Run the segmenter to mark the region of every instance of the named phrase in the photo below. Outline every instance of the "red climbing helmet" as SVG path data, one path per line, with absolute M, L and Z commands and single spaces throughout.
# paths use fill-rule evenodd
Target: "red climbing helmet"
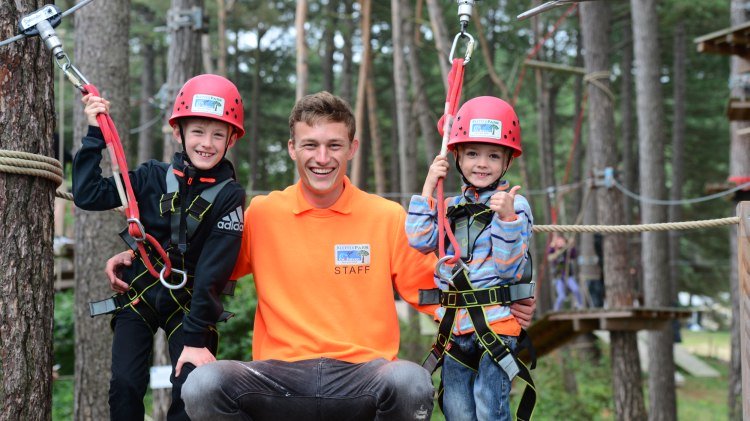
M 473 142 L 496 144 L 512 149 L 514 158 L 522 155 L 521 138 L 521 127 L 517 116 L 512 106 L 503 100 L 495 97 L 487 96 L 482 96 L 468 100 L 460 107 L 453 121 L 447 146 L 448 150 L 455 151 L 457 144 Z
M 196 117 L 212 119 L 226 122 L 237 130 L 237 140 L 245 134 L 244 123 L 244 111 L 242 99 L 236 86 L 226 78 L 211 74 L 202 74 L 189 79 L 180 90 L 175 101 L 172 114 L 169 120 L 169 125 L 174 126 L 178 119 L 186 117 Z

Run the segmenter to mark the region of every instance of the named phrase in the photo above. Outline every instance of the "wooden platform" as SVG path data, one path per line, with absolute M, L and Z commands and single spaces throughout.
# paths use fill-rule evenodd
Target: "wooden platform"
M 750 58 L 750 22 L 745 23 L 707 34 L 694 39 L 694 41 L 697 45 L 697 52 L 727 55 L 735 55 L 746 58 Z
M 527 331 L 534 345 L 538 357 L 546 355 L 581 334 L 589 333 L 596 330 L 623 331 L 657 330 L 666 326 L 671 320 L 688 318 L 692 312 L 688 309 L 668 308 L 638 308 L 600 309 L 602 308 L 546 313 L 543 318 L 535 322 Z M 523 352 L 519 355 L 524 361 L 528 361 L 528 354 Z

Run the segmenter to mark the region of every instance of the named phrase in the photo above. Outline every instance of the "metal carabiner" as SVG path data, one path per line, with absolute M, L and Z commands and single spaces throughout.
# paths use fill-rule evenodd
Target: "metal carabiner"
M 453 42 L 450 52 L 449 57 L 449 64 L 453 64 L 454 55 L 459 39 L 464 38 L 468 38 L 464 60 L 463 66 L 470 62 L 473 51 L 475 42 L 473 36 L 467 32 L 463 31 L 455 35 Z
M 446 255 L 438 260 L 435 267 L 435 271 L 438 277 L 450 285 L 454 285 L 453 280 L 457 275 L 460 271 L 455 269 L 453 273 L 449 278 L 443 275 L 442 267 L 444 266 L 447 261 L 451 260 L 456 256 L 450 255 Z M 459 259 L 456 265 L 460 266 L 461 270 L 469 271 L 468 267 L 462 259 Z
M 137 242 L 144 242 L 146 239 L 146 232 L 144 227 L 140 221 L 136 218 L 128 218 L 127 221 L 129 223 L 135 223 L 140 231 L 141 236 L 137 237 L 133 236 L 133 239 Z
M 174 290 L 179 289 L 185 286 L 187 282 L 187 272 L 174 268 L 170 269 L 172 273 L 177 273 L 182 275 L 182 281 L 178 284 L 172 284 L 164 278 L 164 273 L 167 268 L 165 265 L 160 272 L 160 281 L 163 286 L 169 289 Z

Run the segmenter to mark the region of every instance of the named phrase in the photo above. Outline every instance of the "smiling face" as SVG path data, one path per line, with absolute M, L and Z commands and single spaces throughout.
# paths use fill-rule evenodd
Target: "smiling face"
M 302 192 L 306 199 L 316 208 L 326 208 L 334 204 L 343 191 L 348 161 L 352 158 L 358 147 L 358 140 L 349 141 L 349 130 L 345 124 L 341 122 L 320 121 L 311 126 L 305 122 L 297 121 L 293 128 L 294 138 L 288 141 L 288 151 L 291 158 L 295 161 L 302 185 Z
M 200 170 L 207 170 L 212 168 L 218 164 L 224 156 L 228 147 L 234 140 L 235 134 L 231 134 L 231 139 L 228 139 L 230 135 L 229 124 L 217 120 L 196 118 L 190 118 L 181 120 L 184 136 L 184 149 L 190 161 L 194 167 Z M 175 125 L 173 128 L 173 134 L 175 138 L 179 143 L 183 143 L 181 140 L 179 126 Z
M 465 143 L 458 146 L 458 163 L 465 178 L 474 186 L 478 188 L 487 187 L 501 177 L 507 168 L 510 158 L 508 149 L 502 146 L 484 143 Z

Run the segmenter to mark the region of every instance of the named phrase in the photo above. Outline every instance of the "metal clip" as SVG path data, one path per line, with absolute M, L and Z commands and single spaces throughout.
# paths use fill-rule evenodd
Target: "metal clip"
M 442 268 L 446 262 L 456 257 L 451 255 L 446 255 L 438 260 L 436 264 L 435 272 L 437 273 L 438 277 L 448 283 L 448 284 L 453 285 L 453 280 L 458 274 L 461 270 L 455 270 L 453 274 L 449 277 L 444 276 Z M 469 269 L 468 267 L 462 259 L 459 259 L 456 264 L 462 270 L 468 271 Z
M 80 91 L 84 94 L 84 95 L 88 93 L 85 89 L 84 86 L 89 84 L 88 80 L 84 77 L 80 71 L 72 64 L 67 54 L 63 53 L 60 58 L 55 57 L 55 61 L 58 66 L 63 72 L 69 81 Z
M 182 281 L 178 284 L 172 284 L 164 279 L 164 273 L 167 268 L 165 265 L 160 272 L 160 281 L 163 286 L 169 289 L 174 290 L 179 289 L 185 286 L 187 282 L 187 272 L 174 268 L 170 269 L 172 273 L 182 274 Z
M 459 39 L 463 38 L 467 38 L 469 40 L 467 42 L 463 65 L 466 65 L 471 60 L 471 56 L 473 52 L 475 42 L 473 36 L 467 32 L 463 31 L 455 35 L 449 56 L 449 64 L 452 64 L 454 57 L 454 55 Z
M 142 242 L 146 240 L 146 232 L 144 227 L 140 221 L 136 218 L 128 218 L 127 221 L 129 223 L 135 223 L 137 226 L 140 232 L 140 237 L 132 236 L 136 242 Z

